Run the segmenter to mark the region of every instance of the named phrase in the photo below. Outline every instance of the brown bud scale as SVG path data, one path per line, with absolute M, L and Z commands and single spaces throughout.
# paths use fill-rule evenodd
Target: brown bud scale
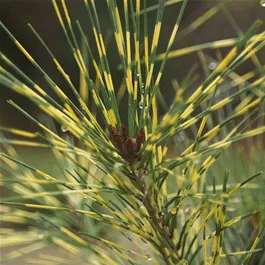
M 120 155 L 127 161 L 131 163 L 132 163 L 136 160 L 139 159 L 139 153 L 141 145 L 144 143 L 145 139 L 144 131 L 145 130 L 141 129 L 137 132 L 136 138 L 133 138 L 129 137 L 127 129 L 125 125 L 122 125 L 122 136 L 116 127 L 109 125 L 109 130 L 113 140 L 113 143 L 117 149 Z

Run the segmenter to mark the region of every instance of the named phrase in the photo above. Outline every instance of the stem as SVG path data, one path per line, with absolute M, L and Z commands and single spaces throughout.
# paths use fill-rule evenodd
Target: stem
M 146 189 L 146 183 L 144 179 L 144 169 L 139 167 L 136 171 L 131 164 L 131 169 L 133 173 L 134 182 L 136 186 L 144 195 L 141 200 L 147 211 L 150 217 L 149 221 L 154 231 L 157 235 L 157 239 L 160 241 L 157 247 L 159 251 L 162 255 L 167 265 L 172 265 L 176 264 L 176 262 L 180 261 L 180 258 L 176 251 L 176 247 L 172 241 L 166 228 L 162 218 L 160 216 L 161 211 L 157 208 L 158 202 L 157 204 L 156 196 L 152 195 L 156 192 L 152 187 L 149 193 Z M 169 249 L 169 253 L 175 253 L 177 257 L 172 257 L 172 255 L 167 253 L 166 249 Z

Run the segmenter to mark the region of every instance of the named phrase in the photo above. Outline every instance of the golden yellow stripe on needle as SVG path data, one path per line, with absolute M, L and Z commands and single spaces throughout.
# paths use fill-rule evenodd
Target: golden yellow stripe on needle
M 155 142 L 159 140 L 162 136 L 163 134 L 160 132 L 158 132 L 152 135 L 150 140 L 151 142 Z
M 66 148 L 65 149 L 69 147 L 70 146 L 66 144 L 61 142 L 62 141 L 59 141 L 55 139 L 51 139 L 49 140 L 51 143 L 52 144 L 57 147 L 57 146 L 62 148 Z
M 228 97 L 229 98 L 226 98 L 217 103 L 209 108 L 210 111 L 213 111 L 218 109 L 231 102 L 232 100 L 232 99 Z
M 204 138 L 208 138 L 212 137 L 218 133 L 220 129 L 220 125 L 215 126 L 213 129 L 212 129 L 203 135 Z
M 24 193 L 25 195 L 20 196 L 25 199 L 26 198 L 30 199 L 39 197 L 43 197 L 47 195 L 57 195 L 53 193 L 58 193 L 56 192 L 39 192 L 29 193 L 29 191 L 26 193 Z M 85 196 L 83 192 L 99 192 L 99 190 L 97 189 L 83 189 L 81 190 L 66 190 L 60 191 L 60 195 L 66 195 L 80 193 L 80 195 L 81 195 Z M 88 198 L 90 198 L 92 197 L 89 197 L 87 194 Z M 49 183 L 51 183 L 50 181 Z
M 262 100 L 262 98 L 259 98 L 257 99 L 242 109 L 238 111 L 238 112 L 234 114 L 234 117 L 240 116 L 241 115 L 248 111 L 249 109 L 259 104 Z
M 56 58 L 53 57 L 53 60 L 59 72 L 64 76 L 66 80 L 70 80 L 70 77 L 66 74 L 64 70 L 59 63 Z
M 106 109 L 103 109 L 103 113 L 107 122 L 109 123 L 107 124 L 110 124 L 114 126 L 116 124 L 111 124 L 112 121 L 111 121 L 109 117 L 108 112 Z
M 235 45 L 237 41 L 237 39 L 236 39 L 230 38 L 232 39 L 227 39 L 200 44 L 189 47 L 183 48 L 169 52 L 168 59 L 181 56 L 207 48 L 214 49 L 218 48 L 229 47 Z M 162 61 L 165 55 L 165 53 L 164 53 L 157 55 L 156 61 Z
M 54 116 L 58 119 L 62 121 L 62 123 L 68 121 L 67 127 L 72 127 L 74 130 L 79 132 L 79 134 L 83 135 L 84 133 L 82 130 L 72 124 L 74 123 L 69 121 L 72 121 L 60 111 L 53 106 L 51 105 L 45 100 L 33 91 L 23 84 L 22 85 L 18 85 L 14 84 L 12 87 L 12 89 L 13 89 L 20 94 L 22 94 L 28 96 L 29 98 L 33 98 L 34 101 L 40 101 L 39 104 L 37 104 L 40 109 L 52 116 Z M 73 130 L 72 133 L 78 137 L 78 136 Z
M 157 103 L 156 104 L 157 100 L 155 97 L 153 97 L 152 102 L 152 110 L 153 114 L 152 119 L 152 130 L 154 131 L 157 126 L 158 122 L 158 118 Z
M 29 259 L 25 259 L 26 264 L 42 265 L 58 265 L 58 263 L 50 261 L 44 260 L 35 259 L 31 259 L 27 258 Z
M 147 151 L 152 151 L 153 146 L 150 144 L 148 144 L 145 149 Z
M 80 254 L 80 249 L 72 245 L 67 242 L 63 241 L 62 239 L 56 238 L 52 238 L 52 241 L 57 245 L 70 252 L 74 254 Z
M 238 75 L 234 73 L 233 72 L 229 74 L 229 78 L 230 77 L 232 78 L 231 85 L 233 86 L 237 86 L 244 83 L 252 78 L 256 76 L 256 72 L 255 71 L 251 71 L 241 76 Z
M 68 263 L 69 261 L 68 259 L 60 258 L 62 257 L 53 256 L 45 254 L 41 254 L 43 253 L 39 254 L 39 256 L 40 258 L 49 260 L 54 261 L 61 263 Z
M 145 59 L 145 65 L 148 71 L 149 67 L 148 61 L 149 59 L 149 55 L 148 46 L 149 48 L 148 39 L 149 41 L 148 36 L 145 36 L 144 39 L 144 46 L 145 56 L 144 61 Z
M 91 128 L 98 129 L 101 133 L 102 134 L 104 133 L 102 129 L 93 115 L 87 107 L 85 103 L 83 102 L 85 101 L 80 102 L 79 100 L 82 110 L 83 108 L 88 115 L 91 120 L 90 122 L 86 117 L 83 117 L 83 120 L 89 128 Z
M 208 119 L 208 115 L 207 115 L 204 117 L 203 118 L 200 125 L 197 135 L 197 137 L 200 137 L 203 131 L 203 129 L 204 129 Z
M 48 94 L 43 90 L 42 90 L 40 86 L 36 84 L 35 83 L 33 87 L 41 94 L 45 97 L 47 97 Z
M 139 80 L 135 79 L 134 84 L 134 88 L 133 97 L 134 101 L 137 101 L 138 95 L 138 81 Z M 137 126 L 138 126 L 138 121 L 139 123 L 138 119 L 138 115 L 136 114 L 135 114 Z M 137 114 L 137 110 L 136 108 L 136 112 Z M 141 99 L 142 101 L 144 100 L 142 99 Z M 124 96 L 124 91 L 123 94 Z M 126 89 L 126 86 L 125 87 Z
M 25 247 L 21 248 L 16 248 L 16 250 L 10 252 L 5 255 L 5 258 L 8 260 L 14 259 L 38 250 L 43 248 L 46 247 L 46 243 L 42 242 L 35 243 Z
M 202 86 L 200 86 L 188 99 L 186 102 L 188 104 L 193 102 L 202 92 Z
M 167 155 L 168 149 L 169 149 L 168 146 L 164 146 L 162 154 L 163 158 Z
M 240 135 L 240 136 L 247 137 L 251 137 L 265 132 L 265 126 L 262 126 L 262 127 L 248 131 Z
M 171 126 L 172 125 L 175 126 L 175 124 L 177 121 L 179 117 L 179 113 L 174 113 L 176 114 L 173 114 L 169 122 Z
M 158 146 L 157 148 L 158 160 L 159 163 L 162 162 L 163 158 L 162 146 Z
M 1 221 L 4 222 L 16 223 L 20 224 L 24 224 L 28 222 L 28 220 L 23 217 L 16 216 L 10 215 L 12 216 L 6 215 L 2 216 L 1 217 Z M 1 243 L 2 247 L 4 246 Z
M 0 52 L 0 56 L 9 66 L 14 67 L 13 63 L 3 54 Z M 38 86 L 39 85 L 34 84 L 33 87 L 42 95 L 46 97 L 47 97 L 47 93 Z M 6 72 L 1 66 L 0 69 Z
M 104 83 L 102 75 L 97 64 L 95 59 L 93 59 L 92 62 L 95 69 L 96 75 L 102 85 L 103 87 L 104 85 Z
M 113 92 L 114 92 L 113 81 L 112 82 L 112 77 L 111 73 L 108 73 L 107 75 L 110 82 L 110 91 Z
M 221 147 L 226 148 L 228 148 L 232 143 L 232 142 L 227 140 L 223 140 L 221 141 L 220 141 L 216 143 L 209 146 L 209 148 L 213 148 L 217 149 L 218 148 L 223 148 Z
M 202 25 L 211 18 L 217 13 L 218 13 L 220 9 L 220 5 L 217 5 L 207 11 L 197 19 L 188 26 L 187 28 L 190 28 L 191 26 L 192 30 L 198 29 L 197 28 Z
M 122 46 L 120 39 L 119 33 L 115 32 L 115 37 L 117 45 L 118 51 L 121 56 L 124 56 L 124 54 Z
M 23 195 L 24 194 L 28 194 L 30 192 L 29 189 L 19 184 L 14 184 L 13 186 L 13 190 L 19 194 Z
M 19 85 L 15 83 L 13 83 L 11 88 L 17 92 L 17 93 L 21 94 L 30 98 L 33 98 L 38 100 L 41 101 L 42 104 L 45 103 L 47 104 L 45 100 L 33 91 L 27 86 L 24 84 L 20 83 Z
M 131 62 L 131 42 L 130 40 L 131 36 L 130 31 L 127 31 L 126 29 L 126 39 L 127 57 L 127 65 L 128 63 L 127 70 L 127 78 L 126 82 L 127 82 L 129 87 L 128 87 L 130 95 L 131 94 L 133 94 L 133 86 L 132 79 Z M 124 7 L 126 14 L 127 17 L 128 15 L 128 1 L 126 0 L 124 2 Z
M 30 204 L 24 204 L 26 207 L 33 208 L 45 209 L 56 210 L 66 210 L 61 207 L 55 206 L 46 205 Z
M 103 252 L 102 251 L 100 248 L 97 253 L 101 258 L 106 260 L 107 261 L 106 264 L 111 265 L 118 265 L 117 262 L 112 259 Z
M 180 125 L 181 128 L 185 129 L 189 127 L 198 121 L 194 116 L 193 118 L 192 118 Z
M 119 32 L 121 39 L 122 44 L 124 44 L 123 32 L 122 29 L 121 20 L 119 14 L 119 10 L 117 6 L 115 7 L 115 11 L 116 19 L 118 20 L 115 20 L 119 23 L 117 23 Z
M 97 51 L 99 55 L 100 58 L 102 58 L 102 49 L 101 48 L 99 39 L 96 28 L 94 26 L 93 29 L 94 34 L 97 47 Z
M 155 49 L 158 43 L 158 41 L 160 33 L 161 26 L 161 22 L 159 21 L 155 26 L 153 38 L 152 44 L 151 53 L 154 52 Z M 147 77 L 146 83 L 146 87 L 149 87 L 151 83 L 151 80 L 154 68 L 154 63 L 152 63 L 149 70 Z
M 229 140 L 233 135 L 234 134 L 237 132 L 238 128 L 239 127 L 236 127 L 232 129 L 225 137 L 221 142 L 223 142 Z
M 191 150 L 192 152 L 192 149 L 194 145 L 194 143 L 192 144 L 187 148 L 185 148 L 187 149 L 183 151 L 181 155 L 182 156 L 186 156 Z
M 240 55 L 241 57 L 245 56 L 246 57 L 242 60 L 245 60 L 249 58 L 251 56 L 256 52 L 256 49 L 252 47 L 254 47 L 258 42 L 261 42 L 261 44 L 264 44 L 264 40 L 263 42 L 265 36 L 265 32 L 264 31 L 261 33 L 256 35 L 256 38 L 250 40 L 249 43 L 250 43 Z
M 30 141 L 18 140 L 9 140 L 9 143 L 13 145 L 27 146 L 34 147 L 50 147 L 50 146 L 46 144 L 42 144 L 37 142 Z
M 108 112 L 109 118 L 111 122 L 111 125 L 116 126 L 117 122 L 113 109 L 110 109 Z
M 253 98 L 253 97 L 252 95 L 248 95 L 250 96 L 246 96 L 237 106 L 236 105 L 235 112 L 237 112 L 242 109 L 248 104 L 250 103 Z
M 81 72 L 79 75 L 79 85 L 80 97 L 82 100 L 80 101 L 83 101 L 87 103 L 88 103 L 88 95 L 89 95 L 88 93 L 89 89 L 84 76 L 83 76 Z M 83 109 L 83 106 L 82 107 Z
M 16 210 L 11 213 L 14 214 L 16 216 L 24 217 L 29 219 L 33 219 L 35 220 L 37 216 L 37 215 L 36 213 L 32 213 L 28 211 L 18 210 Z
M 57 5 L 56 0 L 52 0 L 53 5 L 59 21 L 63 29 L 65 30 L 64 24 L 62 18 L 60 14 L 60 12 Z
M 191 174 L 190 178 L 191 184 L 195 183 L 201 176 L 198 172 L 195 172 Z M 182 193 L 186 196 L 187 195 L 189 190 L 187 189 L 186 188 L 185 192 Z
M 64 101 L 68 100 L 68 98 L 64 92 L 56 85 L 52 86 L 55 88 L 59 95 L 62 99 Z
M 181 119 L 185 119 L 192 113 L 194 109 L 194 105 L 191 103 L 185 110 L 181 115 L 180 117 Z
M 160 33 L 161 26 L 161 22 L 159 21 L 155 26 L 154 35 L 153 39 L 151 52 L 153 52 L 155 48 L 155 46 L 157 46 Z
M 100 106 L 100 105 L 96 92 L 93 90 L 91 90 L 93 99 L 96 105 L 99 106 Z
M 160 124 L 160 125 L 162 128 L 167 126 L 170 122 L 170 121 L 172 118 L 171 114 L 167 113 L 166 113 L 162 119 L 161 123 Z
M 236 55 L 237 55 L 238 51 L 237 47 L 234 47 L 224 59 L 218 66 L 215 71 L 218 72 L 222 71 L 233 59 Z
M 204 89 L 202 93 L 205 94 L 210 94 L 216 87 L 216 86 L 224 81 L 222 77 L 221 76 L 217 76 L 219 77 L 215 77 L 217 78 L 214 80 Z
M 17 179 L 21 182 L 31 183 L 44 184 L 49 184 L 52 183 L 48 180 L 38 179 L 29 179 L 25 177 L 21 176 L 22 177 L 18 176 Z M 64 182 L 56 181 L 56 183 L 60 184 L 64 184 L 74 186 L 74 187 L 77 186 L 77 187 L 83 185 L 83 184 L 72 182 L 68 182 L 62 181 Z M 1 182 L 1 178 L 0 180 Z M 92 187 L 94 187 L 93 185 Z
M 245 255 L 250 254 L 264 250 L 261 248 L 259 249 L 257 249 L 245 251 L 233 252 L 234 253 L 221 254 L 221 258 L 229 257 L 230 256 L 234 256 Z
M 78 58 L 80 59 L 80 63 L 82 67 L 79 67 L 79 68 L 81 75 L 83 75 L 87 77 L 89 76 L 88 73 L 87 68 L 84 61 L 83 57 L 79 48 L 76 49 L 77 57 Z
M 257 48 L 256 47 L 254 48 L 247 54 L 246 55 L 243 59 L 242 61 L 244 62 L 248 60 L 250 57 L 257 56 L 257 54 L 256 56 L 257 52 L 262 48 L 260 47 L 264 47 L 265 43 L 265 41 L 264 41 L 258 46 L 262 46 Z
M 105 77 L 106 87 L 109 92 L 112 90 L 111 87 L 111 78 L 110 80 L 108 72 L 105 70 L 103 70 L 104 75 Z
M 256 249 L 257 245 L 259 242 L 261 238 L 261 231 L 257 237 L 256 237 L 252 246 L 251 247 L 250 251 L 254 251 Z M 251 257 L 251 253 L 248 253 L 247 255 L 247 259 Z M 264 248 L 260 249 L 264 251 Z
M 112 251 L 116 253 L 118 255 L 125 260 L 130 262 L 134 262 L 136 260 L 132 258 L 125 254 L 121 251 L 119 251 L 115 248 L 113 248 Z
M 6 236 L 4 240 L 1 240 L 1 247 L 13 246 L 18 245 L 22 243 L 28 243 L 30 242 L 39 240 L 38 235 L 38 233 L 30 231 L 26 232 L 18 232 L 14 235 L 10 236 Z
M 61 19 L 62 24 L 61 24 L 65 34 L 69 42 L 73 52 L 73 55 L 80 71 L 84 76 L 84 70 L 86 70 L 86 67 L 84 66 L 83 57 L 78 55 L 80 54 L 81 55 L 80 51 L 78 53 L 78 47 L 74 47 L 73 46 L 64 24 L 62 20 Z M 75 35 L 74 35 L 71 23 L 71 20 L 64 0 L 61 0 L 61 3 L 63 7 L 64 12 L 68 25 L 71 35 L 73 39 L 74 43 L 76 43 L 75 39 Z M 58 18 L 60 15 L 61 17 L 60 12 L 57 8 L 58 12 Z M 75 45 L 77 46 L 77 44 Z M 83 66 L 82 64 L 83 62 Z
M 87 242 L 80 237 L 75 234 L 69 230 L 63 227 L 61 227 L 60 230 L 69 237 L 71 238 L 82 245 L 83 245 L 87 246 L 88 244 Z
M 15 171 L 16 169 L 17 171 L 18 165 L 18 164 L 10 160 L 5 157 L 2 156 L 0 157 L 4 162 L 5 163 L 11 168 Z
M 110 245 L 114 246 L 118 248 L 121 246 L 115 243 L 102 238 L 100 238 L 100 242 L 101 241 L 109 245 Z
M 16 45 L 28 59 L 33 63 L 35 63 L 34 59 L 32 57 L 23 47 L 16 39 L 14 42 Z
M 64 115 L 64 114 L 54 107 L 50 105 L 48 106 L 38 106 L 42 109 L 47 112 L 53 117 L 57 117 L 57 119 L 59 119 L 61 123 L 67 127 L 71 132 L 73 134 L 78 138 L 84 136 L 85 132 L 77 126 L 76 125 L 71 119 Z
M 264 85 L 265 77 L 262 77 L 252 83 L 253 86 L 258 86 L 262 84 Z M 265 66 L 264 65 L 263 70 L 265 70 Z
M 35 172 L 40 175 L 46 178 L 47 179 L 55 181 L 57 181 L 57 179 L 52 177 L 49 175 L 37 169 L 36 168 Z
M 126 83 L 128 91 L 129 94 L 132 95 L 133 95 L 133 91 L 132 80 L 132 76 L 130 68 L 128 67 L 126 71 L 126 75 L 127 75 L 126 79 Z
M 183 161 L 185 159 L 193 159 L 197 158 L 198 154 L 199 155 L 197 151 L 194 151 L 190 153 L 184 157 L 179 157 L 175 160 L 178 161 Z
M 210 155 L 204 162 L 201 167 L 203 167 L 203 168 L 210 162 L 213 157 Z
M 162 76 L 162 72 L 159 72 L 157 76 L 156 82 L 154 86 L 155 87 L 159 85 L 160 80 Z
M 241 216 L 239 216 L 225 223 L 224 227 L 229 227 L 242 220 L 243 217 Z M 237 190 L 236 188 L 235 192 Z M 231 193 L 227 194 L 230 195 L 230 194 Z
M 29 138 L 34 138 L 38 136 L 37 133 L 31 133 L 26 131 L 15 129 L 10 128 L 9 130 L 8 128 L 8 131 L 14 134 Z

